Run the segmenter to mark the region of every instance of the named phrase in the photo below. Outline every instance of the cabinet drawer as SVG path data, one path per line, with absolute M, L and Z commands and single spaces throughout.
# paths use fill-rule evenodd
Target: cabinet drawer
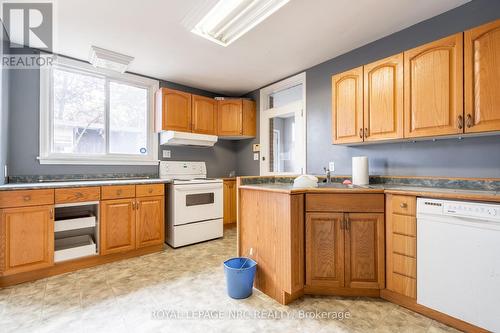
M 416 197 L 412 196 L 393 195 L 392 198 L 392 208 L 391 206 L 392 213 L 402 214 L 403 215 L 416 216 Z
M 103 200 L 112 199 L 131 198 L 135 197 L 135 185 L 115 185 L 113 186 L 105 186 L 101 187 L 101 197 Z
M 43 205 L 49 205 L 54 203 L 54 189 L 43 189 L 41 190 L 34 190 L 4 191 L 0 191 L 0 208 L 21 207 Z
M 393 272 L 398 273 L 402 275 L 414 278 L 416 278 L 416 259 L 394 253 L 393 254 Z
M 368 194 L 358 193 L 354 194 L 306 194 L 306 211 L 315 211 L 319 212 L 323 211 L 328 212 L 384 212 L 384 194 Z
M 71 188 L 55 189 L 55 203 L 68 203 L 77 202 L 96 201 L 100 200 L 100 187 L 83 187 L 81 188 Z
M 389 289 L 393 291 L 411 298 L 416 299 L 416 279 L 405 276 L 396 273 L 392 273 L 392 285 Z
M 164 184 L 148 184 L 146 185 L 137 185 L 136 188 L 136 196 L 138 197 L 155 196 L 159 196 L 164 195 Z
M 392 239 L 393 243 L 392 244 L 394 253 L 402 254 L 413 258 L 416 258 L 416 238 L 414 237 L 397 234 L 393 234 Z
M 407 235 L 416 237 L 416 217 L 409 216 L 405 216 L 393 214 L 391 215 L 392 223 L 392 227 L 393 233 Z

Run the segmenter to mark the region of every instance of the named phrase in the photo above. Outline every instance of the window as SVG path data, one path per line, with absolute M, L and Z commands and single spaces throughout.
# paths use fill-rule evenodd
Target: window
M 97 69 L 85 63 L 67 59 L 59 58 L 52 68 L 41 69 L 40 112 L 40 163 L 45 164 L 157 164 L 157 139 L 153 129 L 153 96 L 158 87 L 157 81 L 129 74 L 116 73 Z
M 264 102 L 260 105 L 260 132 L 261 150 L 260 175 L 285 174 L 300 174 L 305 172 L 306 168 L 306 139 L 305 94 L 305 72 L 260 90 L 260 100 Z

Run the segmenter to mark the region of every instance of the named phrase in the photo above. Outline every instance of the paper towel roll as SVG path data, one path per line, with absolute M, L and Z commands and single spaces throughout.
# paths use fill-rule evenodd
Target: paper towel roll
M 365 185 L 369 184 L 369 168 L 368 157 L 366 156 L 359 156 L 357 157 L 352 157 L 352 183 L 355 185 Z

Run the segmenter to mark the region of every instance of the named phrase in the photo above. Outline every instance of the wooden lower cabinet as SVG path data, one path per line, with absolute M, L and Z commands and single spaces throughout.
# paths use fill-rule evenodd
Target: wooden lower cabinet
M 0 210 L 0 247 L 2 250 L 0 254 L 0 265 L 1 275 L 8 275 L 30 271 L 51 266 L 54 264 L 54 207 L 50 205 L 14 208 L 9 208 Z
M 135 249 L 136 237 L 135 233 L 136 227 L 135 199 L 117 199 L 115 200 L 109 200 L 101 201 L 100 226 L 100 254 L 103 255 L 114 253 L 127 251 Z
M 383 289 L 385 277 L 384 266 L 384 214 L 378 213 L 348 213 L 345 217 L 345 286 L 349 288 L 360 288 Z
M 104 255 L 113 253 L 129 251 L 135 249 L 155 245 L 161 245 L 164 241 L 164 217 L 165 205 L 163 196 L 153 196 L 127 199 L 105 200 L 101 202 L 101 215 L 100 254 Z
M 344 213 L 308 213 L 306 216 L 305 238 L 306 246 L 306 284 L 310 286 L 344 287 L 344 236 L 343 225 Z
M 386 199 L 386 269 L 387 289 L 398 294 L 416 300 L 416 237 L 416 197 L 412 196 L 397 195 L 387 194 Z
M 365 289 L 375 291 L 384 288 L 385 279 L 384 260 L 384 213 L 337 213 L 307 212 L 306 217 L 305 239 L 306 245 L 306 293 L 309 289 L 313 293 L 330 292 L 348 295 L 351 289 L 356 296 L 364 293 L 356 290 Z
M 165 231 L 164 217 L 165 205 L 163 196 L 158 196 L 154 197 L 147 197 L 137 198 L 136 238 L 136 247 L 139 248 L 153 245 L 162 244 L 164 241 L 164 229 Z
M 223 185 L 223 195 L 224 199 L 223 202 L 223 223 L 226 224 L 236 223 L 236 180 L 224 180 Z

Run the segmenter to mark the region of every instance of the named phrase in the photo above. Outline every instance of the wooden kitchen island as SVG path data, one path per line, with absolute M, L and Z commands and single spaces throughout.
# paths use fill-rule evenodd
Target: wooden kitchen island
M 303 294 L 359 296 L 379 296 L 384 284 L 384 190 L 372 189 L 350 189 L 344 186 L 309 190 L 292 189 L 289 185 L 256 185 L 239 187 L 239 255 L 247 256 L 253 247 L 253 258 L 259 263 L 255 283 L 256 287 L 282 304 L 287 304 Z

